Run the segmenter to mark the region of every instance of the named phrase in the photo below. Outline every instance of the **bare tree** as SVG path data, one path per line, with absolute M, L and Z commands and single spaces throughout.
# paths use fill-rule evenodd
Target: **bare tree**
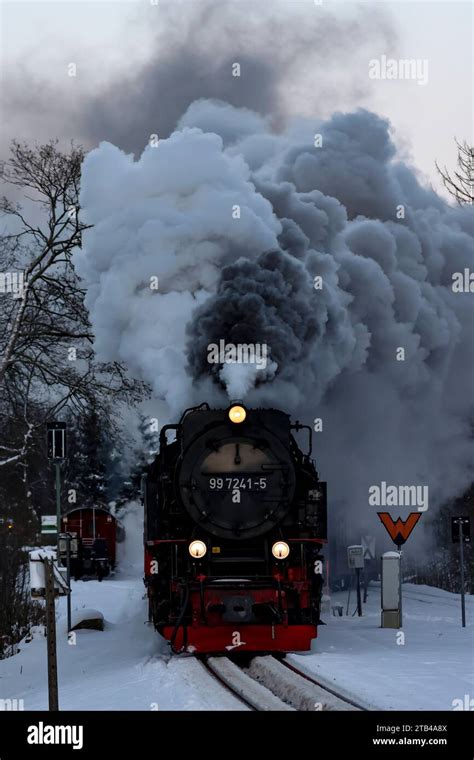
M 0 314 L 0 426 L 4 432 L 0 441 L 0 466 L 24 461 L 33 440 L 35 429 L 66 406 L 79 411 L 88 407 L 92 399 L 100 413 L 109 415 L 114 401 L 137 402 L 146 390 L 145 386 L 130 379 L 124 367 L 117 363 L 100 364 L 95 361 L 92 332 L 84 302 L 85 291 L 74 269 L 72 257 L 74 250 L 81 245 L 81 234 L 88 226 L 80 220 L 79 191 L 83 150 L 71 144 L 68 153 L 60 152 L 57 141 L 33 147 L 13 141 L 10 160 L 3 165 L 2 176 L 4 183 L 20 190 L 29 211 L 5 198 L 0 201 L 0 210 L 7 228 L 0 240 L 0 274 L 14 271 L 22 273 L 22 287 L 15 292 L 0 293 L 3 307 Z M 5 437 L 5 430 L 12 430 L 13 438 Z M 36 410 L 32 419 L 32 404 Z
M 35 148 L 13 141 L 10 160 L 3 166 L 3 178 L 6 183 L 19 187 L 29 202 L 39 204 L 42 212 L 40 223 L 31 222 L 27 219 L 20 204 L 14 204 L 4 196 L 0 204 L 0 211 L 13 218 L 13 226 L 20 227 L 4 239 L 14 242 L 16 250 L 23 253 L 26 260 L 23 291 L 10 322 L 7 338 L 0 365 L 0 382 L 2 382 L 8 367 L 17 361 L 16 351 L 23 325 L 25 312 L 34 295 L 36 283 L 45 281 L 55 265 L 70 263 L 72 251 L 81 244 L 81 232 L 87 227 L 79 221 L 78 197 L 81 165 L 84 155 L 82 149 L 71 146 L 70 152 L 66 154 L 59 152 L 56 141 Z
M 458 150 L 457 169 L 452 175 L 445 167 L 443 171 L 436 162 L 436 167 L 448 192 L 454 197 L 459 204 L 472 204 L 474 200 L 474 148 L 467 143 L 467 141 L 460 142 L 456 139 L 456 143 Z
M 72 144 L 67 152 L 60 151 L 57 141 L 33 147 L 16 142 L 12 144 L 10 160 L 0 167 L 0 178 L 21 201 L 22 205 L 4 197 L 0 202 L 1 223 L 0 242 L 0 657 L 11 654 L 32 623 L 38 622 L 42 610 L 29 599 L 27 557 L 23 547 L 37 540 L 38 516 L 54 497 L 46 452 L 45 422 L 61 413 L 72 425 L 86 410 L 95 409 L 113 440 L 118 440 L 120 405 L 138 402 L 147 390 L 144 385 L 129 378 L 125 367 L 117 363 L 98 363 L 94 356 L 92 332 L 84 302 L 85 292 L 73 266 L 73 251 L 81 245 L 82 232 L 88 227 L 81 220 L 79 204 L 80 177 L 83 151 Z

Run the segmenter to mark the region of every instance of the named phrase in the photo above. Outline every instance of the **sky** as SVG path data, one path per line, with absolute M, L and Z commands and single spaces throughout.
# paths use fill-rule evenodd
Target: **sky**
M 195 95 L 226 97 L 226 87 L 236 89 L 236 81 L 224 86 L 209 81 L 216 75 L 212 60 L 225 64 L 226 47 L 242 59 L 242 93 L 235 104 L 277 111 L 276 128 L 295 117 L 326 118 L 335 110 L 349 110 L 361 105 L 391 119 L 399 155 L 415 164 L 426 183 L 443 192 L 434 162 L 453 168 L 456 158 L 455 137 L 472 141 L 473 109 L 473 5 L 467 2 L 397 1 L 364 2 L 293 0 L 287 2 L 234 0 L 228 13 L 198 14 L 196 0 L 97 0 L 49 2 L 42 0 L 1 0 L 1 61 L 0 98 L 3 126 L 0 137 L 0 150 L 4 154 L 11 138 L 47 140 L 55 135 L 68 142 L 72 137 L 90 148 L 104 138 L 138 154 L 158 127 L 165 137 Z M 382 57 L 428 60 L 428 82 L 424 85 L 412 80 L 368 79 L 369 60 Z M 245 84 L 245 63 L 263 52 L 266 70 L 260 79 L 253 67 Z M 70 77 L 68 67 L 74 62 L 77 74 Z M 275 96 L 272 78 L 279 79 Z

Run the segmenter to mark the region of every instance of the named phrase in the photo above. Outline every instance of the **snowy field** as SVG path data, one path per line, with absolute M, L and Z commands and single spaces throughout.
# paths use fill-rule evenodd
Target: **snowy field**
M 401 639 L 399 630 L 380 628 L 380 586 L 369 587 L 368 601 L 363 607 L 363 617 L 351 616 L 357 603 L 352 592 L 349 616 L 345 616 L 347 593 L 332 594 L 331 604 L 343 604 L 344 617 L 324 615 L 326 626 L 319 627 L 319 637 L 313 645 L 314 653 L 303 655 L 290 655 L 289 659 L 300 669 L 314 675 L 325 685 L 332 686 L 343 695 L 352 696 L 372 709 L 393 710 L 453 710 L 453 700 L 462 699 L 467 695 L 474 696 L 474 596 L 466 596 L 466 628 L 462 629 L 460 596 L 433 587 L 403 584 L 403 623 L 404 643 L 396 643 Z
M 127 519 L 128 539 L 122 550 L 120 572 L 100 583 L 96 580 L 73 582 L 72 609 L 78 612 L 90 608 L 100 610 L 105 618 L 105 631 L 77 630 L 74 644 L 68 644 L 66 630 L 66 603 L 63 597 L 58 604 L 58 661 L 60 710 L 240 710 L 243 706 L 192 657 L 170 657 L 166 644 L 147 623 L 147 606 L 144 595 L 140 533 L 136 526 L 136 514 Z M 317 675 L 318 679 L 375 709 L 392 710 L 452 710 L 454 699 L 463 699 L 466 694 L 474 696 L 474 597 L 467 597 L 467 629 L 462 629 L 459 597 L 437 589 L 407 584 L 404 588 L 404 644 L 397 644 L 397 630 L 380 629 L 380 589 L 371 587 L 363 618 L 352 616 L 355 600 L 351 600 L 349 616 L 339 617 L 327 615 L 311 654 L 289 656 L 299 668 Z M 21 644 L 17 655 L 0 662 L 0 699 L 22 699 L 25 710 L 47 710 L 46 642 L 41 629 L 37 629 L 33 641 Z M 342 603 L 345 611 L 346 594 L 332 596 L 331 604 Z

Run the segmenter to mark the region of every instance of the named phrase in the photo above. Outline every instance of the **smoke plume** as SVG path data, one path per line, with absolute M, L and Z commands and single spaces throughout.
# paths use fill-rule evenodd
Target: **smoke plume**
M 299 121 L 277 135 L 258 114 L 218 101 L 199 100 L 188 108 L 171 137 L 145 149 L 138 161 L 106 142 L 87 156 L 83 171 L 82 202 L 85 220 L 95 226 L 87 232 L 76 264 L 88 287 L 87 299 L 100 358 L 124 360 L 132 371 L 149 382 L 157 396 L 166 400 L 172 416 L 196 401 L 224 405 L 240 391 L 249 406 L 277 406 L 310 423 L 320 418 L 323 430 L 314 436 L 319 468 L 331 485 L 332 495 L 355 510 L 367 504 L 368 486 L 382 482 L 430 485 L 430 507 L 460 492 L 472 480 L 474 460 L 472 378 L 473 360 L 472 295 L 452 291 L 452 276 L 472 263 L 474 218 L 471 208 L 452 208 L 418 181 L 414 169 L 397 160 L 387 121 L 365 110 L 336 114 L 320 123 Z M 265 344 L 268 348 L 267 368 L 208 362 L 208 347 L 222 340 L 227 344 Z

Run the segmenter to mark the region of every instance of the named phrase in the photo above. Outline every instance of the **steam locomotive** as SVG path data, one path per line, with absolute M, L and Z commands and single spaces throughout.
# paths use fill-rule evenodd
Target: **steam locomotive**
M 174 653 L 282 652 L 308 650 L 317 634 L 323 579 L 322 545 L 327 541 L 326 484 L 320 480 L 311 456 L 312 428 L 290 420 L 287 414 L 277 409 L 247 409 L 237 401 L 226 409 L 213 409 L 206 404 L 186 410 L 178 423 L 165 425 L 161 430 L 159 452 L 141 480 L 144 506 L 145 581 L 149 604 L 149 616 L 157 631 L 169 642 Z M 293 434 L 305 430 L 309 435 L 308 450 L 303 454 Z

